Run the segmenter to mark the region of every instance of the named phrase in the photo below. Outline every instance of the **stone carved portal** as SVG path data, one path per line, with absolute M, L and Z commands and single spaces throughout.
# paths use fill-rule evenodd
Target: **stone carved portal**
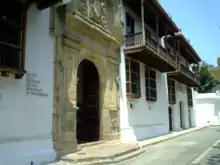
M 82 143 L 100 140 L 105 141 L 120 139 L 120 119 L 118 103 L 118 88 L 115 80 L 118 75 L 118 70 L 120 58 L 118 55 L 121 42 L 115 40 L 118 33 L 118 39 L 123 38 L 118 21 L 113 23 L 107 22 L 113 27 L 111 37 L 106 29 L 103 28 L 104 25 L 100 22 L 101 16 L 105 15 L 105 11 L 96 6 L 106 5 L 110 2 L 102 3 L 105 1 L 79 0 L 73 0 L 70 4 L 57 9 L 57 14 L 54 10 L 54 21 L 51 23 L 53 31 L 57 37 L 57 47 L 55 59 L 54 75 L 55 79 L 53 123 L 53 137 L 54 149 L 56 150 L 58 157 L 67 154 L 73 153 L 77 151 L 77 144 Z M 112 6 L 107 6 L 107 12 L 115 13 Z M 110 21 L 117 16 L 118 19 L 122 18 L 116 14 L 112 14 Z M 94 21 L 95 16 L 91 15 L 92 10 L 94 15 L 98 14 L 98 21 Z M 92 3 L 96 9 L 90 9 L 89 3 Z M 118 12 L 117 3 L 114 5 Z M 89 25 L 84 24 L 85 20 Z M 109 0 L 114 2 L 117 0 Z M 107 29 L 111 28 L 108 25 Z
M 77 0 L 78 2 L 78 11 L 79 11 L 85 16 L 89 18 L 98 24 L 99 24 L 103 27 L 109 30 L 112 30 L 116 23 L 117 22 L 116 19 L 120 19 L 121 17 L 116 13 L 120 13 L 120 0 Z
M 76 130 L 77 138 L 77 142 L 78 144 L 83 143 L 98 141 L 100 137 L 100 121 L 99 100 L 99 77 L 98 72 L 95 65 L 90 61 L 88 60 L 83 60 L 80 64 L 78 68 L 77 76 L 78 80 L 77 85 L 77 108 L 78 106 L 77 113 L 77 132 Z

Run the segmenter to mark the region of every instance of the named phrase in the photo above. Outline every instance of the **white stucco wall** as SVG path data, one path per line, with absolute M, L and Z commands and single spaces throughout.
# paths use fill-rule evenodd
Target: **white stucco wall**
M 172 110 L 172 119 L 173 119 L 172 124 L 172 128 L 175 132 L 176 131 L 189 128 L 189 117 L 188 108 L 187 93 L 187 89 L 185 85 L 183 84 L 181 84 L 176 81 L 175 83 L 176 91 L 176 104 L 170 105 L 170 106 Z M 180 108 L 182 108 L 183 114 L 182 118 L 183 122 L 183 128 L 181 128 L 180 121 Z M 193 118 L 194 114 L 193 112 L 193 108 L 191 108 L 191 118 Z M 190 120 L 192 120 L 192 124 L 193 123 L 193 119 Z M 182 104 L 180 105 L 180 102 Z M 179 107 L 181 106 L 182 106 L 183 107 Z
M 198 126 L 210 124 L 213 125 L 220 125 L 220 96 L 216 93 L 212 93 L 200 94 L 196 93 L 195 95 L 196 101 L 195 100 L 196 104 L 195 110 L 196 112 L 196 125 Z
M 126 83 L 125 56 L 122 47 L 121 52 L 120 75 L 120 115 L 121 137 L 123 141 L 131 141 L 142 140 L 161 135 L 169 133 L 168 105 L 168 95 L 166 74 L 163 74 L 157 71 L 156 75 L 157 77 L 157 102 L 152 102 L 146 101 L 145 84 L 144 68 L 144 64 L 140 64 L 140 72 L 141 98 L 134 100 L 127 98 L 126 93 Z M 128 12 L 131 17 L 135 20 L 135 32 L 141 32 L 141 19 L 127 7 L 125 6 L 122 11 L 122 20 L 126 23 L 125 12 Z M 156 38 L 156 32 L 154 31 L 146 24 L 145 27 L 150 32 L 152 37 Z
M 0 77 L 0 152 L 0 165 L 29 165 L 32 160 L 35 165 L 54 160 L 56 155 L 53 149 L 52 138 L 51 131 L 52 133 L 52 116 L 53 108 L 52 104 L 53 98 L 53 65 L 54 47 L 53 40 L 49 34 L 50 16 L 50 9 L 46 9 L 42 11 L 38 10 L 34 4 L 28 10 L 27 26 L 26 39 L 25 68 L 27 72 L 22 79 L 18 80 L 11 78 L 6 78 Z M 42 89 L 42 92 L 49 96 L 39 96 L 27 94 L 27 86 L 29 82 L 27 79 L 30 74 L 35 75 L 33 78 L 38 89 Z
M 125 58 L 122 47 L 121 53 L 120 76 L 120 109 L 121 121 L 120 119 L 121 125 L 121 136 L 123 141 L 131 141 L 142 140 L 161 135 L 167 134 L 169 130 L 168 111 L 168 101 L 166 81 L 166 75 L 159 72 L 156 73 L 157 83 L 157 102 L 150 102 L 146 101 L 145 87 L 144 64 L 141 63 L 140 68 L 140 75 L 141 99 L 131 100 L 126 96 L 126 87 L 125 62 Z M 132 103 L 132 108 L 131 106 Z

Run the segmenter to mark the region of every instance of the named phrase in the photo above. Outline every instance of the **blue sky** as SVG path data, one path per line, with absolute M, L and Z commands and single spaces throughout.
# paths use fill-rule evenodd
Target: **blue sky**
M 189 38 L 191 44 L 203 60 L 211 64 L 217 65 L 217 57 L 220 57 L 220 0 L 158 0 L 164 8 L 171 16 L 173 20 L 182 31 L 188 40 Z

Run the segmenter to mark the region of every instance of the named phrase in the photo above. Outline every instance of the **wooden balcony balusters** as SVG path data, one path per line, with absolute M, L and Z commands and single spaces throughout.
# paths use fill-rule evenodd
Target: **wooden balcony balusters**
M 126 47 L 128 47 L 139 46 L 144 45 L 142 34 L 142 32 L 138 32 L 140 33 L 130 34 L 126 35 Z

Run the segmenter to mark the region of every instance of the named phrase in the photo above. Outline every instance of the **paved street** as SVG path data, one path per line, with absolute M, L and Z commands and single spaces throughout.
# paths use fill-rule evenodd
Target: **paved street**
M 220 165 L 220 142 L 218 142 L 216 146 L 214 146 L 210 152 L 206 154 L 205 155 L 199 162 L 200 164 L 198 165 Z
M 208 148 L 216 141 L 220 139 L 220 127 L 210 127 L 204 129 L 175 138 L 167 141 L 150 146 L 146 148 L 148 152 L 144 154 L 137 157 L 122 163 L 117 164 L 120 165 L 188 165 Z M 219 143 L 218 147 L 213 148 L 212 152 L 205 157 L 201 162 L 201 165 L 220 165 L 220 145 Z

